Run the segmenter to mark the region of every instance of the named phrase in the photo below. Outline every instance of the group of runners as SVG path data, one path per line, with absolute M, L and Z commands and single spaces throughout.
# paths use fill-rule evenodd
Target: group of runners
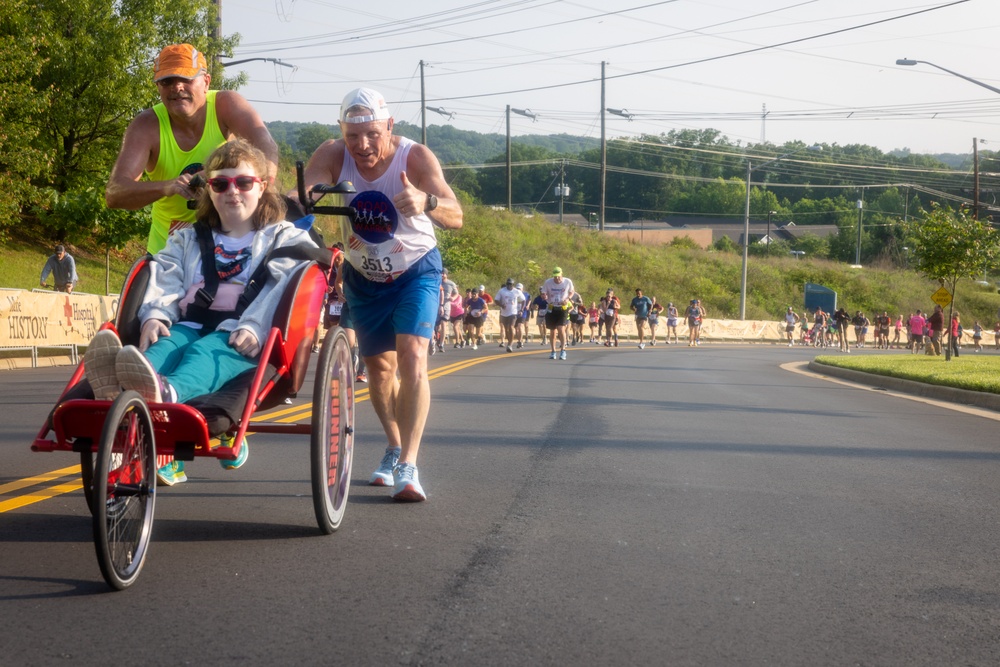
M 618 348 L 623 304 L 613 288 L 609 288 L 599 301 L 594 301 L 587 307 L 581 294 L 574 290 L 572 280 L 563 277 L 561 267 L 555 267 L 552 277 L 539 287 L 535 297 L 520 283 L 509 277 L 492 297 L 483 285 L 466 289 L 463 295 L 457 285 L 447 277 L 447 270 L 442 278 L 439 312 L 435 336 L 429 347 L 430 355 L 443 352 L 449 336 L 455 349 L 469 347 L 476 349 L 485 343 L 484 329 L 491 305 L 498 306 L 499 312 L 498 347 L 510 352 L 524 347 L 532 339 L 531 324 L 535 324 L 540 345 L 550 345 L 550 358 L 565 359 L 565 347 L 589 343 Z M 687 326 L 688 345 L 693 346 L 700 344 L 700 331 L 705 311 L 699 299 L 693 299 L 682 314 L 672 301 L 664 306 L 638 288 L 629 305 L 635 320 L 639 350 L 657 344 L 657 331 L 663 318 L 666 329 L 665 344 L 679 344 L 678 326 L 683 316 Z

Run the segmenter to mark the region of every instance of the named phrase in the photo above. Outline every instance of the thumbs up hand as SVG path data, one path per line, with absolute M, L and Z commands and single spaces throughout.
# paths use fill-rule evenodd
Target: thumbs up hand
M 405 171 L 399 172 L 403 190 L 392 199 L 397 211 L 408 217 L 412 217 L 424 212 L 427 198 L 427 194 L 418 189 L 410 182 Z

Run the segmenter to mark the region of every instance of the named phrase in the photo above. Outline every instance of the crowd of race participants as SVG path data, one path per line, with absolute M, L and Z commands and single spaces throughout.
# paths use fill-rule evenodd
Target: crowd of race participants
M 950 325 L 942 307 L 938 305 L 930 312 L 917 311 L 904 316 L 898 313 L 894 318 L 886 311 L 868 316 L 860 310 L 852 314 L 842 306 L 831 314 L 818 307 L 810 314 L 806 310 L 799 316 L 790 306 L 785 313 L 785 329 L 788 347 L 797 344 L 818 347 L 838 347 L 840 351 L 849 353 L 853 344 L 855 348 L 896 349 L 908 349 L 913 353 L 924 352 L 929 355 L 941 355 L 943 344 L 950 346 L 953 354 L 958 357 L 965 339 L 970 339 L 975 353 L 983 350 L 984 329 L 979 320 L 974 321 L 971 330 L 964 328 L 958 311 L 951 313 Z M 1000 351 L 1000 320 L 993 325 L 994 349 Z M 853 343 L 849 338 L 853 331 Z
M 620 345 L 619 330 L 623 315 L 635 318 L 639 349 L 658 344 L 679 344 L 682 340 L 678 333 L 678 322 L 686 324 L 683 341 L 692 347 L 700 344 L 700 326 L 706 313 L 699 299 L 692 299 L 682 311 L 671 301 L 665 305 L 635 289 L 635 295 L 625 308 L 612 287 L 600 299 L 587 304 L 582 295 L 572 289 L 572 282 L 562 279 L 561 269 L 555 267 L 553 279 L 569 286 L 569 296 L 563 303 L 549 303 L 553 296 L 543 283 L 534 294 L 511 277 L 491 295 L 483 284 L 461 290 L 449 277 L 447 269 L 443 271 L 440 289 L 440 301 L 433 339 L 429 343 L 429 354 L 443 353 L 447 347 L 477 349 L 489 340 L 508 352 L 523 348 L 534 340 L 541 346 L 552 345 L 552 358 L 565 358 L 565 348 L 586 343 L 616 348 Z M 498 309 L 500 329 L 496 333 L 484 331 L 491 307 Z M 338 301 L 342 301 L 331 284 L 327 313 L 339 312 Z M 554 327 L 551 315 L 564 315 L 564 320 Z M 565 340 L 556 340 L 559 334 L 565 334 Z M 364 381 L 363 369 L 357 379 Z M 327 317 L 328 326 L 335 322 Z
M 180 403 L 186 391 L 215 392 L 220 381 L 254 365 L 291 271 L 279 265 L 307 261 L 294 258 L 296 246 L 304 253 L 325 241 L 311 234 L 312 215 L 290 215 L 289 203 L 309 207 L 297 198 L 346 182 L 354 186 L 342 203 L 356 212 L 342 247 L 332 254 L 323 327 L 343 326 L 354 353 L 358 381 L 369 381 L 369 398 L 386 436 L 386 448 L 369 484 L 392 488 L 391 499 L 416 503 L 427 498 L 419 480 L 417 458 L 431 404 L 427 354 L 487 343 L 484 328 L 491 304 L 499 309 L 500 346 L 509 352 L 531 343 L 533 330 L 553 360 L 566 360 L 567 347 L 587 343 L 618 347 L 622 317 L 634 317 L 639 349 L 657 344 L 660 326 L 665 344 L 680 344 L 679 325 L 689 346 L 699 345 L 705 310 L 699 300 L 665 305 L 637 290 L 627 305 L 611 289 L 589 304 L 557 266 L 536 291 L 510 278 L 491 296 L 483 284 L 463 291 L 446 276 L 435 229 L 460 230 L 465 222 L 461 202 L 446 180 L 438 158 L 426 146 L 394 133 L 395 120 L 381 92 L 364 86 L 345 93 L 337 118 L 341 137 L 321 143 L 305 164 L 295 190 L 280 195 L 276 181 L 280 150 L 257 111 L 238 92 L 212 89 L 207 56 L 189 43 L 166 45 L 154 60 L 151 73 L 160 101 L 130 121 L 104 193 L 108 209 L 137 210 L 151 206 L 148 252 L 153 256 L 151 274 L 179 284 L 149 290 L 140 309 L 141 349 L 123 346 L 113 333 L 88 346 L 83 366 L 96 396 L 99 387 L 110 394 L 132 385 L 148 402 L 159 403 L 165 395 Z M 799 342 L 830 346 L 834 338 L 849 352 L 847 328 L 855 320 L 842 309 L 830 316 L 819 310 L 810 319 L 789 309 L 785 326 L 790 346 L 799 326 Z M 893 323 L 884 312 L 874 324 L 858 312 L 857 345 L 866 346 L 870 329 L 874 346 L 900 346 L 904 324 L 901 315 Z M 906 320 L 907 342 L 916 353 L 929 335 L 928 350 L 940 352 L 943 323 L 940 308 L 928 319 L 918 312 Z M 71 291 L 76 278 L 68 257 L 57 251 L 51 268 L 58 288 Z M 158 461 L 157 479 L 168 486 L 186 481 L 183 460 Z M 186 350 L 208 354 L 225 372 L 205 373 Z M 183 346 L 190 360 L 179 373 L 172 349 Z M 239 460 L 219 460 L 229 470 L 244 465 L 248 449 L 243 441 Z M 949 329 L 956 353 L 962 330 L 957 316 Z M 981 350 L 982 327 L 976 322 L 972 339 Z M 118 370 L 119 351 L 126 361 Z

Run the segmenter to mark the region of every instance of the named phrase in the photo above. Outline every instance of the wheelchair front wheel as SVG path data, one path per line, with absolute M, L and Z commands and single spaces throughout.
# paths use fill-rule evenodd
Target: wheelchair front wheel
M 83 490 L 89 511 L 92 516 L 95 510 L 93 484 L 96 453 L 89 451 L 80 452 L 81 466 L 81 481 L 83 485 Z
M 345 332 L 339 327 L 328 332 L 320 352 L 314 389 L 311 431 L 311 464 L 312 486 L 315 513 L 320 530 L 329 535 L 338 529 L 345 513 L 350 487 L 350 479 L 353 456 L 354 410 L 354 374 L 352 354 Z
M 113 589 L 122 590 L 133 584 L 140 572 L 148 551 L 154 514 L 156 461 L 153 422 L 149 409 L 140 395 L 132 390 L 119 395 L 109 408 L 99 444 L 93 478 L 93 531 L 98 560 L 103 577 Z

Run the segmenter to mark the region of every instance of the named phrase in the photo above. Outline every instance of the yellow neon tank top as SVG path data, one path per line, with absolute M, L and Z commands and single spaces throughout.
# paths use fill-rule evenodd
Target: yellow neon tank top
M 206 119 L 201 139 L 193 149 L 187 152 L 180 149 L 173 135 L 168 112 L 162 103 L 155 105 L 153 109 L 159 119 L 160 137 L 158 160 L 153 170 L 147 173 L 150 180 L 172 180 L 183 174 L 192 174 L 202 170 L 204 162 L 213 150 L 227 141 L 218 124 L 215 104 L 217 91 L 207 91 L 206 102 Z M 152 207 L 152 221 L 147 246 L 149 252 L 156 253 L 165 246 L 168 234 L 177 228 L 195 221 L 195 211 L 187 209 L 187 201 L 177 194 L 155 201 Z

